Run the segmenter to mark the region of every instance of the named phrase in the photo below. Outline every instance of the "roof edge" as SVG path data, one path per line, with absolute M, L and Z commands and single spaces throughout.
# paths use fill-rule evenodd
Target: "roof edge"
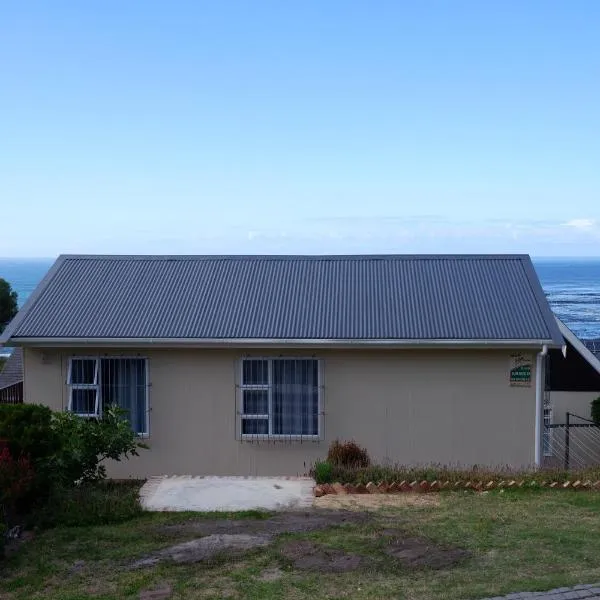
M 351 339 L 294 339 L 284 338 L 280 339 L 258 338 L 13 338 L 13 343 L 20 346 L 43 347 L 162 347 L 198 348 L 267 347 L 274 348 L 283 347 L 298 348 L 303 347 L 326 348 L 515 348 L 537 348 L 545 345 L 559 348 L 563 346 L 562 336 L 560 344 L 548 339 L 431 339 L 373 339 L 369 340 Z
M 600 361 L 566 325 L 566 324 L 557 317 L 555 317 L 556 323 L 565 339 L 566 339 L 596 372 L 600 375 Z
M 0 346 L 6 346 L 10 340 L 13 332 L 17 330 L 19 326 L 32 308 L 66 259 L 66 255 L 60 255 L 55 261 L 24 304 L 19 310 L 16 316 L 12 319 L 4 330 L 0 335 Z
M 539 277 L 536 272 L 532 261 L 530 255 L 523 255 L 521 260 L 533 294 L 540 310 L 543 319 L 547 327 L 553 343 L 559 346 L 563 346 L 563 336 L 557 323 L 556 318 L 549 304 L 542 287 Z

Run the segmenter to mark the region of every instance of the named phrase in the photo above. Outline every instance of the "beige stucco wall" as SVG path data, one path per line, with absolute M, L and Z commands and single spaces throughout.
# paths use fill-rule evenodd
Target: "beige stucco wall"
M 600 396 L 600 390 L 596 392 L 560 392 L 554 391 L 550 392 L 550 396 L 553 410 L 554 423 L 564 423 L 566 412 L 572 413 L 588 419 L 591 418 L 591 401 Z
M 253 355 L 249 351 L 157 349 L 108 353 L 104 348 L 98 354 L 148 356 L 150 384 L 150 450 L 131 460 L 111 467 L 110 472 L 114 477 L 171 474 L 295 475 L 306 473 L 313 461 L 326 455 L 328 444 L 336 438 L 355 440 L 366 447 L 374 460 L 405 463 L 511 464 L 517 466 L 533 463 L 534 457 L 535 373 L 530 387 L 510 387 L 509 382 L 509 350 L 455 350 L 319 351 L 324 373 L 324 440 L 317 442 L 242 442 L 236 439 L 235 367 L 241 355 Z M 95 354 L 94 349 L 81 350 L 25 349 L 25 397 L 27 402 L 46 404 L 57 410 L 64 409 L 67 403 L 66 370 L 69 356 Z M 300 352 L 278 350 L 271 354 L 298 356 Z M 253 354 L 264 356 L 264 349 Z
M 570 467 L 580 467 L 585 465 L 596 464 L 600 463 L 600 431 L 596 428 L 582 428 L 570 427 L 569 461 Z M 551 391 L 550 395 L 553 411 L 553 423 L 558 424 L 566 424 L 566 411 L 587 419 L 591 419 L 591 401 L 600 396 L 600 392 L 563 392 Z M 550 436 L 553 459 L 548 459 L 547 463 L 554 466 L 560 466 L 564 465 L 565 449 L 565 428 L 553 428 Z M 580 424 L 586 422 L 571 416 L 570 424 Z

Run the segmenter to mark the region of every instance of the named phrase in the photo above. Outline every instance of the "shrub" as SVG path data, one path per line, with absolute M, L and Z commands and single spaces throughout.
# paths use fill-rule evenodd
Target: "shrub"
M 365 448 L 361 447 L 353 441 L 340 442 L 339 440 L 335 440 L 331 444 L 328 451 L 327 460 L 331 465 L 352 468 L 364 468 L 370 466 L 370 459 Z
M 0 440 L 5 440 L 13 457 L 27 456 L 35 466 L 38 461 L 46 458 L 58 449 L 58 440 L 51 426 L 52 418 L 52 412 L 48 407 L 28 404 L 0 405 Z
M 317 461 L 312 469 L 310 474 L 315 480 L 317 484 L 330 483 L 333 481 L 333 466 L 329 463 L 325 461 Z
M 591 417 L 592 419 L 596 425 L 600 425 L 600 395 L 599 397 L 591 401 Z
M 97 481 L 106 478 L 106 469 L 102 462 L 109 458 L 116 461 L 138 455 L 138 449 L 148 447 L 140 442 L 128 423 L 124 418 L 125 411 L 112 407 L 106 410 L 102 419 L 84 419 L 72 413 L 66 412 L 53 414 L 51 428 L 59 443 L 59 449 L 48 457 L 47 466 L 55 474 L 56 484 L 66 486 L 79 482 Z

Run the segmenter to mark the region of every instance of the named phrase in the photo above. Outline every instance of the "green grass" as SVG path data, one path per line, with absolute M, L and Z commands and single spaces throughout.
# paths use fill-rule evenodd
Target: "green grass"
M 282 535 L 272 546 L 232 559 L 223 558 L 207 564 L 186 565 L 162 564 L 152 568 L 134 571 L 126 569 L 130 562 L 155 550 L 196 537 L 194 532 L 183 527 L 166 530 L 163 525 L 186 524 L 191 520 L 214 518 L 215 514 L 173 513 L 141 514 L 127 522 L 101 526 L 59 527 L 40 533 L 0 565 L 0 598 L 11 600 L 42 598 L 54 600 L 137 598 L 141 590 L 167 583 L 173 587 L 173 598 L 276 598 L 307 599 L 349 597 L 353 598 L 460 599 L 476 598 L 600 581 L 600 493 L 568 491 L 514 491 L 479 494 L 464 492 L 439 494 L 440 505 L 407 506 L 380 510 L 371 521 L 307 533 Z M 453 567 L 436 571 L 403 568 L 383 553 L 382 528 L 403 528 L 409 535 L 426 537 L 440 544 L 459 546 L 472 551 L 473 557 Z M 370 557 L 371 561 L 365 569 L 343 574 L 300 572 L 278 554 L 278 547 L 291 539 L 310 539 L 317 543 Z M 279 567 L 284 574 L 277 581 L 262 581 L 259 576 L 265 568 Z M 228 517 L 265 518 L 265 513 L 249 512 Z M 72 571 L 73 563 L 86 561 L 79 571 Z

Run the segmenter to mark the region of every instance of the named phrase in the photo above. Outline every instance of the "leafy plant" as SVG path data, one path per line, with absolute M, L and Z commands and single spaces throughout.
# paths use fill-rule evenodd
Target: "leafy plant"
M 47 406 L 28 404 L 4 405 L 0 404 L 0 440 L 4 440 L 8 446 L 12 456 L 28 456 L 34 465 L 39 461 L 44 459 L 53 454 L 59 448 L 59 441 L 51 426 L 52 420 L 52 412 Z
M 591 401 L 591 417 L 594 422 L 596 425 L 600 425 L 600 396 Z
M 339 440 L 334 440 L 329 447 L 327 458 L 327 462 L 332 465 L 345 467 L 364 468 L 370 465 L 370 459 L 366 449 L 360 446 L 353 441 L 340 442 Z
M 126 412 L 116 407 L 110 407 L 105 411 L 102 419 L 83 419 L 70 412 L 53 413 L 51 428 L 59 443 L 59 449 L 48 457 L 47 465 L 56 475 L 58 485 L 70 485 L 76 482 L 86 482 L 102 480 L 106 477 L 106 468 L 103 462 L 108 459 L 117 461 L 138 455 L 138 449 L 148 447 L 141 443 L 124 417 Z
M 314 465 L 313 469 L 311 470 L 311 474 L 315 480 L 317 484 L 330 483 L 333 481 L 333 466 L 329 462 L 323 461 L 317 461 Z
M 16 314 L 18 309 L 17 299 L 17 293 L 13 291 L 10 284 L 4 279 L 0 278 L 0 334 Z

